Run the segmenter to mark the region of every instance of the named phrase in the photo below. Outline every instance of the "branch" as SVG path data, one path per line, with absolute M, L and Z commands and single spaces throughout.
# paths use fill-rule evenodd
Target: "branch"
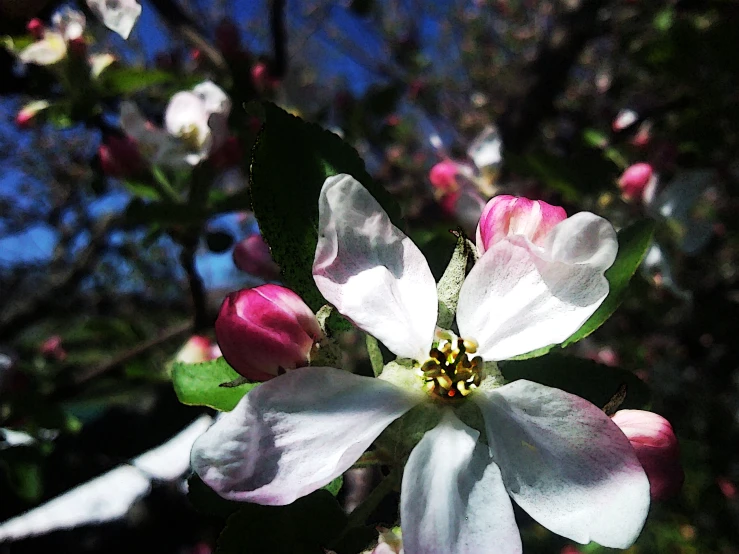
M 117 215 L 104 218 L 97 222 L 91 231 L 90 241 L 87 245 L 78 255 L 73 263 L 65 269 L 49 277 L 47 283 L 35 294 L 27 298 L 20 299 L 6 309 L 0 318 L 0 340 L 6 340 L 18 334 L 26 327 L 37 320 L 45 316 L 48 310 L 48 305 L 58 298 L 66 296 L 79 284 L 82 279 L 90 274 L 107 246 L 107 239 L 111 230 L 120 223 L 122 216 Z
M 506 150 L 517 152 L 523 151 L 536 134 L 543 120 L 554 112 L 554 102 L 556 98 L 565 87 L 571 69 L 588 41 L 599 34 L 598 12 L 608 4 L 599 0 L 582 0 L 579 7 L 565 15 L 538 47 L 538 54 L 531 64 L 523 72 L 527 85 L 523 94 L 508 99 L 506 109 L 498 124 Z
M 219 50 L 212 46 L 206 37 L 204 30 L 193 21 L 176 3 L 171 0 L 150 0 L 150 3 L 159 15 L 180 37 L 202 53 L 212 65 L 222 72 L 228 72 L 228 67 L 225 60 Z
M 162 344 L 165 342 L 192 331 L 192 321 L 187 321 L 165 329 L 155 337 L 146 341 L 140 343 L 105 362 L 86 370 L 75 374 L 71 381 L 74 387 L 81 385 L 94 378 L 120 366 Z M 55 392 L 55 396 L 64 397 L 68 397 L 68 387 L 63 387 Z

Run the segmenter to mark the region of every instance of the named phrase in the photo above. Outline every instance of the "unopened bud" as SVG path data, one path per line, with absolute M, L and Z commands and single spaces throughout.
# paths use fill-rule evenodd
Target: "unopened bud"
M 457 179 L 459 172 L 459 168 L 458 164 L 451 160 L 445 160 L 434 165 L 430 171 L 429 176 L 429 180 L 434 188 L 441 193 L 448 193 L 455 190 L 458 186 Z
M 563 208 L 551 205 L 542 201 L 533 201 L 525 198 L 506 195 L 499 195 L 489 201 L 482 212 L 477 230 L 477 246 L 481 253 L 487 250 L 499 241 L 511 235 L 521 235 L 529 239 L 532 243 L 537 244 L 559 223 L 567 218 L 566 213 Z
M 620 410 L 612 416 L 613 421 L 629 439 L 646 474 L 650 484 L 650 492 L 653 499 L 658 500 L 673 496 L 679 492 L 684 479 L 684 473 L 680 460 L 679 445 L 671 425 L 666 419 L 655 413 L 639 410 Z
M 141 172 L 145 168 L 145 163 L 134 140 L 128 137 L 119 137 L 110 135 L 98 148 L 98 154 L 103 172 L 107 175 L 114 177 L 124 177 L 133 176 Z
M 44 357 L 58 361 L 64 361 L 68 355 L 62 344 L 62 338 L 58 335 L 52 335 L 44 341 L 40 347 L 40 352 Z
M 624 197 L 629 200 L 634 200 L 642 198 L 645 190 L 652 180 L 654 176 L 652 166 L 646 163 L 637 163 L 628 167 L 621 176 L 618 181 L 618 185 L 621 190 Z
M 42 39 L 45 31 L 45 27 L 42 21 L 37 18 L 33 18 L 27 23 L 26 30 L 32 35 L 34 39 L 38 40 Z
M 200 335 L 193 335 L 182 347 L 175 356 L 175 361 L 191 364 L 205 362 L 219 356 L 213 356 L 213 344 L 208 338 Z
M 245 289 L 229 294 L 224 301 L 215 324 L 216 337 L 224 358 L 238 373 L 249 379 L 260 381 L 271 379 L 284 371 L 307 365 L 313 345 L 323 337 L 316 316 L 297 294 L 286 288 L 276 285 L 268 284 L 250 289 Z
M 261 235 L 255 234 L 237 243 L 233 250 L 232 255 L 234 263 L 238 269 L 250 274 L 267 280 L 276 279 L 279 275 L 279 268 L 272 258 L 270 250 Z

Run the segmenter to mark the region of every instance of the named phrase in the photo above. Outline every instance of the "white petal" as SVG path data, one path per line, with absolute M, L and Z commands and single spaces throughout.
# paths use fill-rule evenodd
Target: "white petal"
M 464 424 L 449 410 L 437 427 L 426 433 L 413 450 L 405 467 L 401 491 L 401 521 L 404 551 L 410 554 L 474 554 L 488 552 L 504 554 L 522 552 L 521 541 L 510 500 L 503 484 L 499 468 L 491 461 L 486 447 L 477 441 L 479 433 Z
M 457 313 L 457 320 L 461 336 L 475 340 L 479 343 L 478 354 L 486 360 L 502 360 L 566 340 L 593 314 L 607 296 L 610 287 L 603 273 L 613 263 L 617 249 L 616 233 L 607 221 L 588 213 L 581 213 L 562 221 L 547 236 L 540 247 L 521 237 L 512 236 L 494 244 L 475 265 L 462 286 Z
M 210 429 L 195 442 L 191 457 L 193 468 L 208 485 L 225 498 L 269 505 L 285 505 L 325 485 L 348 469 L 388 425 L 416 404 L 419 398 L 381 380 L 358 376 L 332 368 L 300 368 L 260 385 L 243 398 L 233 411 L 223 415 Z
M 208 124 L 209 114 L 205 108 L 204 103 L 198 95 L 188 91 L 182 91 L 175 94 L 170 100 L 165 112 L 165 126 L 168 132 L 174 136 L 180 137 L 192 134 L 197 146 L 203 146 L 208 140 L 210 133 Z
M 209 115 L 214 114 L 219 114 L 227 116 L 230 114 L 231 106 L 231 102 L 229 97 L 221 88 L 211 81 L 206 81 L 197 85 L 192 89 L 192 93 L 196 95 L 201 101 L 206 111 Z
M 437 316 L 438 303 L 435 280 L 423 255 L 418 248 L 401 230 L 394 226 L 381 206 L 361 184 L 349 175 L 341 174 L 329 178 L 324 182 L 319 201 L 319 236 L 313 268 L 315 281 L 323 296 L 355 324 L 382 342 L 397 356 L 425 360 L 432 342 Z
M 43 66 L 55 64 L 67 56 L 67 52 L 66 43 L 61 35 L 50 31 L 46 31 L 44 39 L 33 43 L 22 50 L 19 54 L 19 59 L 24 63 L 30 63 Z
M 583 544 L 593 541 L 607 547 L 626 548 L 636 540 L 647 516 L 650 501 L 649 482 L 628 440 L 616 425 L 599 408 L 578 397 L 562 391 L 521 379 L 490 392 L 474 394 L 474 399 L 483 413 L 491 454 L 501 470 L 506 488 L 515 501 L 537 521 L 551 531 Z
M 122 38 L 127 39 L 130 33 L 141 13 L 142 9 L 141 5 L 135 0 L 87 0 L 87 3 L 90 8 L 106 27 L 119 34 Z

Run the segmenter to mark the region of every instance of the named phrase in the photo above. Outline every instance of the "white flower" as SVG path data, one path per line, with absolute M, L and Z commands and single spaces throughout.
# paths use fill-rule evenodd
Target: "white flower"
M 19 54 L 19 58 L 22 62 L 45 66 L 57 63 L 67 56 L 68 46 L 70 42 L 82 39 L 86 22 L 83 14 L 68 7 L 64 7 L 52 16 L 52 28 L 45 31 L 42 39 L 34 42 L 22 50 Z
M 649 507 L 649 483 L 627 439 L 609 417 L 591 403 L 565 392 L 523 380 L 501 386 L 493 376 L 486 376 L 484 362 L 509 358 L 568 338 L 595 311 L 609 291 L 603 272 L 614 262 L 617 246 L 615 232 L 605 220 L 585 212 L 559 222 L 543 237 L 531 240 L 538 229 L 525 225 L 488 247 L 463 284 L 456 316 L 461 339 L 448 332 L 436 333 L 437 297 L 435 280 L 420 250 L 391 220 L 366 189 L 349 175 L 338 175 L 325 181 L 319 200 L 319 237 L 313 269 L 316 284 L 326 299 L 362 329 L 380 340 L 397 356 L 414 360 L 415 369 L 385 370 L 380 379 L 362 377 L 332 368 L 301 368 L 260 385 L 196 441 L 192 454 L 193 467 L 203 480 L 225 498 L 275 505 L 287 504 L 327 484 L 350 467 L 389 424 L 422 402 L 437 414 L 437 424 L 420 438 L 407 459 L 401 487 L 401 523 L 406 554 L 520 553 L 521 543 L 512 508 L 511 498 L 543 526 L 574 541 L 627 548 L 639 535 Z M 471 400 L 484 418 L 484 436 L 461 420 Z
M 120 108 L 120 125 L 124 132 L 135 141 L 138 148 L 142 155 L 153 164 L 158 166 L 176 168 L 186 167 L 188 154 L 180 141 L 146 119 L 133 102 L 129 101 L 122 101 Z
M 135 0 L 86 0 L 88 5 L 92 11 L 102 22 L 106 27 L 115 32 L 125 39 L 127 39 L 130 33 L 141 13 L 142 9 L 141 5 Z
M 469 147 L 467 153 L 479 170 L 480 169 L 497 166 L 502 162 L 502 141 L 495 127 L 489 125 L 485 127 L 481 133 L 475 138 Z
M 223 144 L 228 136 L 228 128 L 227 123 L 231 108 L 231 101 L 222 89 L 208 80 L 198 85 L 191 91 L 184 91 L 176 93 L 171 99 L 166 109 L 165 116 L 165 125 L 168 132 L 172 135 L 181 138 L 190 151 L 186 161 L 194 166 Z

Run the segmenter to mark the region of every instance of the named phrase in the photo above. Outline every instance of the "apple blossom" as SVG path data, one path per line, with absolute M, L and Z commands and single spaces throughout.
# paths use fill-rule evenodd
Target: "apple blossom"
M 608 222 L 590 213 L 579 213 L 558 223 L 535 244 L 525 230 L 510 225 L 507 236 L 490 245 L 462 284 L 456 316 L 459 335 L 437 328 L 438 302 L 435 280 L 419 248 L 396 226 L 369 192 L 348 174 L 327 178 L 319 198 L 318 242 L 313 267 L 314 280 L 323 296 L 358 327 L 379 340 L 399 358 L 374 379 L 327 367 L 308 367 L 289 372 L 254 389 L 194 443 L 192 465 L 201 478 L 224 498 L 281 506 L 320 488 L 348 469 L 392 422 L 406 414 L 404 427 L 414 443 L 405 467 L 401 488 L 401 523 L 406 554 L 464 554 L 491 551 L 518 553 L 522 547 L 512 508 L 511 498 L 543 526 L 574 541 L 623 548 L 633 543 L 644 524 L 649 504 L 649 483 L 629 441 L 601 409 L 572 394 L 525 380 L 504 384 L 494 362 L 564 341 L 586 321 L 607 296 L 609 287 L 603 273 L 613 263 L 618 247 L 615 232 Z M 471 410 L 482 414 L 482 420 L 467 417 Z
M 176 168 L 181 168 L 188 165 L 186 159 L 187 155 L 181 142 L 145 118 L 136 105 L 130 101 L 122 101 L 120 108 L 120 125 L 127 136 L 135 142 L 139 151 L 144 158 L 154 165 Z
M 186 158 L 188 164 L 195 165 L 224 144 L 228 137 L 228 128 L 227 123 L 231 108 L 231 101 L 224 91 L 211 81 L 206 81 L 196 86 L 190 91 L 182 91 L 175 94 L 170 100 L 165 112 L 165 125 L 168 132 L 172 135 L 181 139 L 190 151 Z
M 87 4 L 91 10 L 102 22 L 106 27 L 120 35 L 123 39 L 127 39 L 141 13 L 142 9 L 141 5 L 135 0 L 86 0 Z
M 639 117 L 638 113 L 631 109 L 622 109 L 617 114 L 612 123 L 612 128 L 614 132 L 620 132 L 633 125 L 638 121 Z
M 215 324 L 215 328 L 218 344 L 225 359 L 239 374 L 251 380 L 264 381 L 272 378 L 285 371 L 307 364 L 314 344 L 322 338 L 323 334 L 315 316 L 298 295 L 286 288 L 277 285 L 267 284 L 255 288 L 245 289 L 229 294 L 224 301 Z
M 49 107 L 50 103 L 44 100 L 39 100 L 37 101 L 33 101 L 25 105 L 16 115 L 15 122 L 18 127 L 22 129 L 28 128 L 33 122 L 38 114 Z
M 19 59 L 24 63 L 29 63 L 39 65 L 52 65 L 67 57 L 69 49 L 79 54 L 81 49 L 84 49 L 84 33 L 86 21 L 82 13 L 65 6 L 52 16 L 52 27 L 43 31 L 43 37 L 23 49 L 19 54 Z
M 643 468 L 650 482 L 651 497 L 656 500 L 667 498 L 676 495 L 679 491 L 684 480 L 684 474 L 680 459 L 679 445 L 671 424 L 664 418 L 656 413 L 640 410 L 619 410 L 611 418 L 630 441 Z
M 279 268 L 272 258 L 270 249 L 260 234 L 254 234 L 240 241 L 235 245 L 232 253 L 233 261 L 237 268 L 246 273 L 268 280 L 276 279 L 279 275 Z
M 62 344 L 62 338 L 58 335 L 52 335 L 45 340 L 40 347 L 40 351 L 42 355 L 50 359 L 53 359 L 59 361 L 64 361 L 68 355 Z

